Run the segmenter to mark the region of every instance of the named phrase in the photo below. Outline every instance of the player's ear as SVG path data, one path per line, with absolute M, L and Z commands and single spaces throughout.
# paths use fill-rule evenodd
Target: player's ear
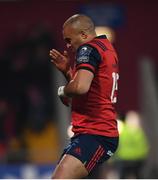
M 84 31 L 81 31 L 81 36 L 83 39 L 87 39 L 88 36 L 87 35 Z

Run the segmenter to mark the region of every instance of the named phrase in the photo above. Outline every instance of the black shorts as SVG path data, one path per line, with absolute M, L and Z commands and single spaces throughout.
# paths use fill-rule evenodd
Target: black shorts
M 89 173 L 100 164 L 109 159 L 113 154 L 116 150 L 118 146 L 118 142 L 119 138 L 117 137 L 108 137 L 97 135 L 84 134 L 80 134 L 71 138 L 71 140 L 68 146 L 65 148 L 63 153 L 61 157 L 65 154 L 69 154 L 75 157 L 81 161 L 85 166 L 87 170 Z

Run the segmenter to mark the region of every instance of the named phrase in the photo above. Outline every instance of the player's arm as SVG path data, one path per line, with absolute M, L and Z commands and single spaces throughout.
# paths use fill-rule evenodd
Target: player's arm
M 78 50 L 77 57 L 76 68 L 77 70 L 75 75 L 71 81 L 65 86 L 60 87 L 58 90 L 58 95 L 61 96 L 66 96 L 71 97 L 87 93 L 91 85 L 95 72 L 98 67 L 99 63 L 101 62 L 101 58 L 100 55 L 97 50 L 92 47 L 85 45 Z
M 81 69 L 77 71 L 73 79 L 65 86 L 64 85 L 62 89 L 61 87 L 61 91 L 64 91 L 62 92 L 60 93 L 63 93 L 63 96 L 66 96 L 71 97 L 87 93 L 89 89 L 94 76 L 94 74 L 90 71 L 83 69 Z M 57 94 L 61 95 L 59 94 L 60 92 Z M 58 90 L 60 91 L 60 89 Z
M 69 106 L 71 105 L 71 97 L 76 96 L 87 93 L 90 87 L 92 80 L 94 76 L 94 74 L 90 71 L 82 69 L 81 69 L 77 71 L 73 79 L 65 86 L 63 86 L 59 87 L 58 91 L 58 95 L 60 98 L 60 99 L 64 105 Z

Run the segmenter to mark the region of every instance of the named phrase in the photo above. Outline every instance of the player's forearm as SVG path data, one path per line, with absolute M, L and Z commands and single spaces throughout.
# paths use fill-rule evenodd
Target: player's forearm
M 73 80 L 72 80 L 65 86 L 63 86 L 58 89 L 58 95 L 61 96 L 71 97 L 78 96 L 84 94 L 88 92 L 88 89 L 82 86 L 78 83 Z
M 88 89 L 84 86 L 79 83 L 74 81 L 75 80 L 71 80 L 65 87 L 64 90 L 64 94 L 65 92 L 66 96 L 71 97 L 80 95 L 84 94 L 88 92 Z
M 93 73 L 89 72 L 91 71 L 83 70 L 78 70 L 73 77 L 73 79 L 69 81 L 69 83 L 65 86 L 59 87 L 58 92 L 59 92 L 58 95 L 60 96 L 64 96 L 71 97 L 81 95 L 87 93 L 89 91 L 93 77 L 94 77 Z

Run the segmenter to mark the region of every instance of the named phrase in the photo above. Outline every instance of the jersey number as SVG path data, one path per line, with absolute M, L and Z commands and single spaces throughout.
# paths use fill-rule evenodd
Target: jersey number
M 117 97 L 115 95 L 115 91 L 118 90 L 118 84 L 119 74 L 115 72 L 113 72 L 112 75 L 113 82 L 111 96 L 111 101 L 112 103 L 116 103 L 117 101 Z

